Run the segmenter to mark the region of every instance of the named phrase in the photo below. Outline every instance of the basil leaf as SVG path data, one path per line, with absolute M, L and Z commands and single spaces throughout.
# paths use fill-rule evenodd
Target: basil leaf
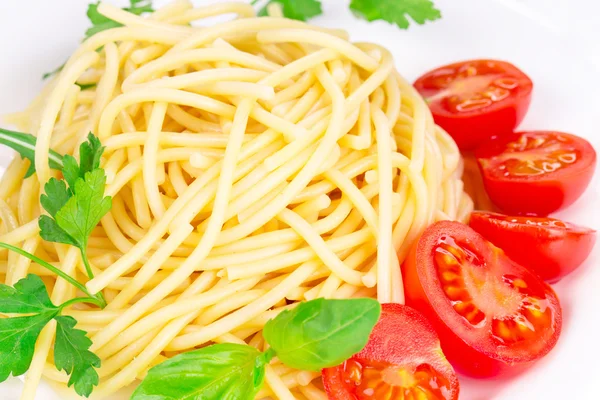
M 133 394 L 130 400 L 253 400 L 263 384 L 264 376 L 264 360 L 261 352 L 250 346 L 235 344 L 217 344 L 197 350 L 178 355 L 150 369 L 147 376 Z
M 381 305 L 376 299 L 359 299 L 335 300 L 318 299 L 303 303 L 292 310 L 287 310 L 281 313 L 275 318 L 267 322 L 263 331 L 263 335 L 280 360 L 286 365 L 297 369 L 315 371 L 338 365 L 364 348 L 368 341 L 370 333 L 377 322 L 381 312 Z

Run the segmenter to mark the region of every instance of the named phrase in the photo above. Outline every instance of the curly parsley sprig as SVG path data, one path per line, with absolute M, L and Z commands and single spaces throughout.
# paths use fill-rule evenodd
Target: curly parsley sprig
M 98 11 L 99 1 L 98 2 L 89 4 L 86 14 L 92 26 L 86 30 L 84 40 L 98 33 L 106 30 L 123 26 L 122 24 L 104 16 Z M 147 13 L 153 12 L 152 0 L 130 0 L 130 6 L 122 9 L 126 11 L 138 16 Z M 61 72 L 65 65 L 65 63 L 54 70 L 46 73 L 42 77 L 43 80 L 47 79 Z M 95 87 L 96 83 L 86 84 L 75 83 L 83 90 L 91 89 Z
M 67 281 L 86 296 L 71 299 L 59 305 L 53 304 L 44 283 L 40 277 L 31 274 L 20 280 L 12 287 L 0 283 L 0 314 L 5 314 L 7 318 L 0 317 L 0 383 L 11 375 L 17 376 L 26 372 L 31 364 L 36 342 L 43 328 L 53 319 L 56 323 L 56 333 L 54 347 L 54 362 L 57 369 L 65 371 L 69 376 L 68 386 L 73 386 L 79 395 L 88 397 L 100 380 L 96 369 L 100 367 L 100 358 L 88 350 L 92 343 L 84 331 L 75 329 L 77 322 L 73 317 L 62 315 L 64 309 L 78 303 L 88 303 L 103 309 L 107 304 L 101 293 L 91 294 L 83 284 L 50 263 L 16 246 L 0 242 L 0 247 L 14 252 L 29 259 Z M 80 161 L 69 155 L 62 156 L 54 152 L 50 152 L 50 167 L 61 171 L 64 179 L 60 180 L 53 178 L 46 183 L 40 201 L 44 210 L 50 215 L 43 215 L 39 218 L 40 236 L 46 241 L 71 245 L 78 248 L 89 279 L 94 277 L 87 255 L 87 244 L 92 231 L 112 206 L 112 199 L 104 194 L 106 179 L 105 172 L 100 166 L 100 160 L 104 149 L 97 138 L 90 133 L 87 141 L 80 146 Z M 32 166 L 26 174 L 30 175 L 34 173 L 33 161 L 35 157 L 35 136 L 0 129 L 0 142 L 11 147 L 30 160 Z
M 433 21 L 441 18 L 441 12 L 435 8 L 432 0 L 351 0 L 349 7 L 352 12 L 358 17 L 370 21 L 382 20 L 393 24 L 402 29 L 407 29 L 410 24 L 409 17 L 416 23 L 421 25 L 428 21 Z M 323 14 L 322 5 L 320 0 L 268 0 L 265 5 L 263 0 L 253 0 L 250 4 L 257 5 L 264 5 L 259 9 L 258 16 L 264 16 L 268 14 L 267 9 L 270 4 L 280 4 L 284 17 L 304 21 Z

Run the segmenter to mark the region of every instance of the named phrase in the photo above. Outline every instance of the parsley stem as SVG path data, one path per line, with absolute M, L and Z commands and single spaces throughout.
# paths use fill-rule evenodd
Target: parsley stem
M 105 306 L 99 299 L 92 297 L 79 297 L 66 301 L 58 307 L 62 310 L 72 305 L 79 303 L 89 303 L 94 304 L 101 308 Z
M 87 248 L 87 240 L 86 243 L 82 248 L 81 246 L 80 251 L 83 263 L 85 267 L 89 279 L 93 279 L 94 278 L 94 274 L 92 270 L 88 260 L 86 248 Z M 99 299 L 103 305 L 100 305 L 101 308 L 104 308 L 106 305 L 106 301 L 101 291 L 95 295 L 95 298 Z M 86 293 L 89 295 L 88 291 Z
M 93 279 L 94 278 L 94 274 L 92 270 L 87 257 L 86 250 L 87 244 L 80 248 L 81 257 L 87 273 L 89 279 Z
M 35 262 L 59 276 L 64 279 L 83 292 L 91 298 L 95 298 L 101 303 L 105 303 L 103 299 L 100 299 L 89 292 L 85 286 L 64 272 L 45 261 L 36 256 L 25 251 L 20 248 L 10 245 L 6 243 L 0 242 L 0 248 L 4 248 L 10 250 L 27 258 Z

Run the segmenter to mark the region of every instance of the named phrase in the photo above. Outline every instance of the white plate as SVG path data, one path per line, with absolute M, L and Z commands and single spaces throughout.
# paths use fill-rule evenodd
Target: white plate
M 346 2 L 325 0 L 325 16 L 315 20 L 320 24 L 348 29 L 354 40 L 378 42 L 392 50 L 399 70 L 410 80 L 427 70 L 442 64 L 464 59 L 489 57 L 509 60 L 531 75 L 535 85 L 533 102 L 522 128 L 564 130 L 588 138 L 600 151 L 600 135 L 598 129 L 600 54 L 597 47 L 600 31 L 595 22 L 600 10 L 597 2 L 590 0 L 551 1 L 545 0 L 434 0 L 443 13 L 443 19 L 425 26 L 413 26 L 407 31 L 400 31 L 384 23 L 369 24 L 358 21 L 347 11 Z M 508 381 L 461 379 L 461 400 L 599 399 L 600 395 L 596 382 L 600 373 L 600 341 L 597 336 L 600 326 L 600 297 L 597 290 L 600 285 L 600 252 L 598 247 L 584 266 L 554 287 L 562 300 L 564 319 L 563 334 L 557 346 L 547 357 L 525 373 Z M 39 0 L 15 1 L 1 0 L 0 5 L 0 50 L 3 56 L 0 65 L 0 114 L 23 109 L 42 86 L 41 75 L 61 64 L 75 48 L 88 24 L 85 15 L 87 0 Z M 562 218 L 600 229 L 600 214 L 597 209 L 600 199 L 597 174 L 591 188 L 575 205 L 560 214 Z M 18 399 L 17 382 L 0 384 L 0 400 Z M 40 388 L 37 400 L 61 399 L 45 388 Z M 7 166 L 11 152 L 3 148 L 0 152 L 0 165 Z

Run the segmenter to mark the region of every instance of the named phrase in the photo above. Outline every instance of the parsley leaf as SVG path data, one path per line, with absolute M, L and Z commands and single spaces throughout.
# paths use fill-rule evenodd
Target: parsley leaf
M 358 16 L 369 21 L 382 20 L 395 24 L 402 29 L 407 29 L 410 23 L 407 17 L 408 16 L 417 23 L 422 25 L 427 21 L 433 21 L 441 18 L 441 12 L 435 8 L 432 0 L 351 0 L 350 9 Z
M 72 195 L 67 188 L 65 181 L 52 178 L 44 186 L 45 194 L 41 194 L 40 201 L 44 209 L 53 217 L 55 217 L 57 212 L 65 205 Z
M 71 237 L 81 249 L 85 249 L 87 246 L 88 239 L 92 231 L 98 224 L 103 216 L 110 211 L 112 204 L 112 198 L 103 196 L 106 183 L 106 177 L 103 170 L 99 169 L 87 173 L 84 179 L 78 179 L 75 184 L 75 195 L 68 200 L 64 207 L 57 212 L 55 219 L 59 227 Z
M 69 188 L 73 193 L 65 203 L 65 187 L 54 181 L 47 183 L 45 187 L 46 193 L 43 198 L 42 203 L 43 207 L 50 213 L 52 217 L 44 216 L 40 217 L 39 224 L 41 237 L 47 241 L 69 244 L 79 248 L 85 263 L 87 264 L 86 250 L 89 237 L 93 229 L 97 226 L 101 219 L 112 208 L 112 198 L 104 196 L 106 177 L 102 169 L 97 169 L 91 172 L 87 172 L 84 179 L 78 178 L 74 183 L 74 188 Z M 88 268 L 88 274 L 92 276 L 91 269 Z
M 123 26 L 123 25 L 105 16 L 98 12 L 99 1 L 98 3 L 93 3 L 88 6 L 87 15 L 93 26 L 86 31 L 85 36 L 86 39 L 102 31 Z M 152 4 L 152 0 L 130 0 L 130 7 L 124 8 L 124 10 L 136 15 L 140 15 L 147 12 L 153 12 Z
M 85 37 L 88 38 L 94 35 L 99 32 L 110 29 L 122 26 L 122 24 L 108 18 L 98 12 L 99 1 L 98 3 L 93 3 L 88 5 L 87 15 L 92 24 L 92 27 L 88 28 L 85 33 Z
M 69 387 L 74 385 L 75 391 L 80 395 L 87 397 L 91 394 L 93 387 L 98 385 L 99 377 L 95 369 L 100 367 L 101 361 L 99 357 L 88 350 L 93 342 L 86 336 L 86 332 L 74 328 L 77 321 L 73 318 L 69 316 L 58 316 L 55 318 L 57 322 L 55 346 L 54 349 L 54 359 L 55 365 L 58 370 L 64 370 L 70 377 L 68 384 Z
M 54 70 L 50 72 L 46 73 L 42 76 L 42 79 L 45 80 L 61 72 L 64 67 L 66 63 Z M 89 89 L 94 88 L 98 85 L 95 83 L 85 84 L 81 84 L 76 82 L 75 84 L 80 87 L 82 91 Z
M 5 381 L 10 375 L 17 376 L 24 374 L 29 368 L 32 360 L 36 341 L 45 325 L 55 317 L 60 311 L 56 309 L 29 316 L 0 319 L 0 382 Z
M 88 397 L 98 382 L 99 378 L 95 368 L 100 368 L 100 359 L 88 350 L 92 343 L 84 331 L 75 329 L 76 321 L 73 317 L 60 316 L 63 309 L 75 303 L 84 302 L 98 303 L 94 298 L 76 298 L 68 301 L 57 307 L 51 301 L 46 288 L 40 277 L 31 274 L 16 283 L 14 288 L 6 285 L 0 285 L 0 313 L 34 314 L 33 315 L 8 318 L 0 318 L 0 382 L 6 380 L 10 375 L 17 376 L 21 375 L 29 369 L 32 359 L 36 342 L 43 328 L 53 319 L 57 321 L 56 336 L 54 348 L 54 358 L 56 367 L 70 375 L 68 386 L 74 385 L 76 392 L 80 395 Z M 43 266 L 46 261 L 40 260 Z
M 99 168 L 101 157 L 104 151 L 104 148 L 97 137 L 90 133 L 88 136 L 88 141 L 81 144 L 79 149 L 80 157 L 79 165 L 76 159 L 70 155 L 65 155 L 63 158 L 63 176 L 69 185 L 71 193 L 74 193 L 74 190 L 76 182 L 79 178 L 84 178 L 87 173 Z
M 63 230 L 60 227 L 55 220 L 47 216 L 43 215 L 44 216 L 40 216 L 38 223 L 40 230 L 40 234 L 43 239 L 50 242 L 67 244 L 73 246 L 78 247 L 78 243 L 72 238 Z
M 306 21 L 311 18 L 323 14 L 320 0 L 271 0 L 266 6 L 259 11 L 258 16 L 268 16 L 268 6 L 273 3 L 279 3 L 282 7 L 284 16 L 291 19 Z
M 60 316 L 63 309 L 77 303 L 92 303 L 104 309 L 106 303 L 101 293 L 92 296 L 84 285 L 60 269 L 21 248 L 0 242 L 0 248 L 4 248 L 26 257 L 58 275 L 89 296 L 71 299 L 58 306 L 54 305 L 41 278 L 31 274 L 11 287 L 0 283 L 0 314 L 34 314 L 9 318 L 0 315 L 0 382 L 6 380 L 10 375 L 17 376 L 26 372 L 30 367 L 36 342 L 43 328 L 54 318 L 57 323 L 54 356 L 56 367 L 70 375 L 68 386 L 73 386 L 78 394 L 87 397 L 98 384 L 99 376 L 95 369 L 100 367 L 100 359 L 88 349 L 92 343 L 84 331 L 75 329 L 77 321 L 71 317 Z M 101 157 L 104 150 L 99 140 L 90 133 L 87 141 L 80 146 L 80 162 L 70 155 L 59 157 L 60 165 L 53 165 L 62 171 L 64 180 L 50 179 L 44 187 L 45 192 L 40 198 L 41 206 L 50 214 L 39 217 L 40 235 L 47 241 L 64 243 L 78 247 L 89 276 L 94 277 L 86 253 L 88 239 L 95 227 L 112 206 L 112 198 L 104 196 L 106 178 L 104 170 L 100 168 Z M 7 143 L 31 160 L 35 159 L 35 137 L 22 133 L 0 130 L 0 143 Z
M 59 309 L 51 302 L 46 288 L 41 278 L 36 275 L 29 274 L 26 278 L 22 279 L 15 284 L 14 288 L 6 285 L 0 284 L 0 313 L 16 313 L 21 314 L 40 313 L 48 311 L 53 311 Z
M 45 73 L 42 77 L 43 80 L 45 80 L 61 72 L 64 68 L 66 64 L 65 62 L 64 64 L 63 64 L 55 69 L 55 70 Z
M 44 187 L 45 194 L 42 195 L 40 200 L 43 208 L 48 212 L 50 216 L 43 215 L 39 218 L 40 236 L 47 241 L 68 244 L 79 248 L 90 279 L 93 275 L 87 257 L 86 250 L 89 237 L 93 229 L 97 226 L 101 219 L 112 208 L 112 198 L 104 196 L 106 177 L 103 169 L 99 168 L 101 158 L 104 148 L 96 137 L 90 133 L 87 141 L 80 146 L 80 161 L 78 165 L 76 158 L 69 155 L 64 156 L 62 169 L 64 181 L 60 181 L 54 178 L 50 179 Z
M 27 158 L 30 162 L 29 170 L 26 173 L 25 178 L 31 176 L 35 171 L 35 153 L 36 137 L 30 134 L 12 131 L 0 128 L 0 144 L 3 144 L 13 149 L 19 153 L 23 159 Z M 63 166 L 63 157 L 50 149 L 49 156 L 49 166 L 54 169 L 60 170 Z
M 96 83 L 84 84 L 76 83 L 76 85 L 80 87 L 82 91 L 94 88 L 98 85 Z
M 97 137 L 90 133 L 88 136 L 88 141 L 81 144 L 80 147 L 80 173 L 79 177 L 83 178 L 85 174 L 99 168 L 102 155 L 104 151 L 104 147 L 102 146 L 100 141 Z
M 99 0 L 98 2 L 89 4 L 88 9 L 86 13 L 92 25 L 91 27 L 86 30 L 84 39 L 87 39 L 95 34 L 106 30 L 123 26 L 122 24 L 106 17 L 98 12 Z M 153 12 L 152 4 L 152 0 L 130 0 L 130 7 L 123 8 L 124 10 L 137 15 L 141 15 L 148 12 Z M 60 72 L 64 68 L 65 63 L 56 69 L 43 75 L 42 79 L 47 79 Z M 82 91 L 97 86 L 94 84 L 78 84 L 81 88 Z

